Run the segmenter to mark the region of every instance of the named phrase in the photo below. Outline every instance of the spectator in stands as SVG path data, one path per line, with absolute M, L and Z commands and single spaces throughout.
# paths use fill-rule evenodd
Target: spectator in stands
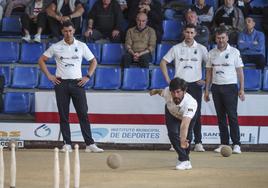
M 82 3 L 78 0 L 53 0 L 46 10 L 46 11 L 48 15 L 48 23 L 53 37 L 53 41 L 58 41 L 61 34 L 60 28 L 62 23 L 71 20 L 74 24 L 75 28 L 75 32 L 78 33 L 80 32 L 81 19 L 82 13 L 83 15 L 84 9 Z
M 207 61 L 207 55 L 208 51 L 207 51 L 206 47 L 198 43 L 194 39 L 195 35 L 197 34 L 196 30 L 196 26 L 192 24 L 187 24 L 183 29 L 184 41 L 172 47 L 163 58 L 160 63 L 160 67 L 167 83 L 170 83 L 170 78 L 167 69 L 167 64 L 174 61 L 175 67 L 175 76 L 183 79 L 188 83 L 188 87 L 187 92 L 194 97 L 198 104 L 197 115 L 197 119 L 194 127 L 195 145 L 195 151 L 201 152 L 205 151 L 202 145 L 201 122 L 201 112 L 202 90 L 202 86 L 206 83 L 202 79 L 202 64 Z
M 255 29 L 255 23 L 253 18 L 249 17 L 245 18 L 245 23 L 246 27 L 244 31 L 239 34 L 238 45 L 238 49 L 240 50 L 242 57 L 243 62 L 246 63 L 255 63 L 257 69 L 264 69 L 265 65 L 266 65 L 265 54 L 265 38 L 263 33 Z
M 96 146 L 92 137 L 90 125 L 88 118 L 88 109 L 86 96 L 84 86 L 90 79 L 94 72 L 97 66 L 97 61 L 96 59 L 85 43 L 83 43 L 75 39 L 73 35 L 75 31 L 73 23 L 69 20 L 62 24 L 62 32 L 64 39 L 50 46 L 39 59 L 39 64 L 40 68 L 51 82 L 55 85 L 55 90 L 56 98 L 60 119 L 60 128 L 63 138 L 64 144 L 65 144 L 62 151 L 72 151 L 72 146 L 71 135 L 69 121 L 69 112 L 70 100 L 72 99 L 73 104 L 77 113 L 83 137 L 86 143 L 86 148 L 85 152 L 103 152 L 103 149 L 101 149 Z M 51 57 L 55 58 L 57 67 L 55 75 L 51 74 L 48 70 L 45 62 Z M 90 64 L 87 75 L 82 77 L 81 69 L 82 59 L 84 58 L 91 63 Z
M 192 169 L 191 162 L 189 158 L 190 150 L 190 146 L 192 138 L 192 130 L 194 126 L 196 114 L 197 107 L 197 103 L 195 99 L 187 92 L 187 83 L 183 79 L 175 78 L 170 81 L 169 87 L 166 87 L 164 90 L 160 89 L 155 89 L 150 91 L 150 96 L 158 94 L 164 98 L 166 103 L 165 108 L 165 117 L 168 134 L 169 139 L 172 144 L 178 155 L 178 160 L 176 164 L 176 170 L 188 170 Z
M 4 12 L 6 4 L 6 0 L 0 0 L 0 21 L 1 23 Z
M 4 75 L 0 75 L 0 113 L 3 112 L 4 108 L 3 94 L 4 92 L 5 79 Z
M 146 14 L 142 12 L 137 15 L 136 23 L 137 22 L 136 26 L 129 29 L 128 30 L 126 35 L 125 46 L 127 52 L 124 55 L 122 59 L 122 66 L 125 68 L 129 68 L 130 64 L 134 62 L 137 63 L 139 67 L 145 68 L 149 68 L 149 64 L 152 60 L 152 53 L 155 49 L 156 45 L 156 35 L 154 29 L 148 26 L 147 25 L 148 18 Z
M 244 17 L 246 17 L 250 14 L 251 10 L 250 7 L 250 3 L 254 0 L 235 0 L 234 2 L 235 6 L 236 6 L 241 9 L 242 13 L 243 13 Z M 224 0 L 220 0 L 219 5 L 223 5 L 224 4 Z
M 206 4 L 205 0 L 196 0 L 194 5 L 193 5 L 189 8 L 193 11 L 195 11 L 198 16 L 198 20 L 200 24 L 205 25 L 208 27 L 210 26 L 213 18 L 214 12 L 213 7 Z
M 244 17 L 242 11 L 234 5 L 234 0 L 225 0 L 223 5 L 217 9 L 217 10 L 215 13 L 213 23 L 214 29 L 217 27 L 221 26 L 225 26 L 229 33 L 229 43 L 232 44 L 237 44 L 237 41 L 239 32 L 243 31 L 244 27 Z
M 17 8 L 21 8 L 25 9 L 26 5 L 32 0 L 9 0 L 5 1 L 7 2 L 4 16 L 6 17 L 10 17 L 12 13 L 13 10 Z
M 209 94 L 210 89 L 211 89 L 213 100 L 217 115 L 220 134 L 220 138 L 221 144 L 218 148 L 213 151 L 220 153 L 221 149 L 223 145 L 229 145 L 230 135 L 233 145 L 233 153 L 239 154 L 241 153 L 240 142 L 240 132 L 237 113 L 238 97 L 243 101 L 245 100 L 244 91 L 244 85 L 243 64 L 242 60 L 240 56 L 239 50 L 233 47 L 228 44 L 228 32 L 223 26 L 216 31 L 216 40 L 217 46 L 213 49 L 209 51 L 207 64 L 206 65 L 206 86 L 204 95 L 204 99 L 207 103 L 210 99 Z M 230 133 L 229 135 L 228 123 L 229 121 Z M 237 82 L 239 79 L 239 88 Z M 228 121 L 226 120 L 228 115 Z
M 31 39 L 30 33 L 36 32 L 37 29 L 37 31 L 36 35 L 34 37 L 34 42 L 36 42 L 40 43 L 41 41 L 41 35 L 43 30 L 45 29 L 47 21 L 47 16 L 45 10 L 49 4 L 50 1 L 48 0 L 31 0 L 31 1 L 26 7 L 25 12 L 22 16 L 21 18 L 22 28 L 24 32 L 25 36 L 21 38 L 25 41 L 30 43 Z
M 208 47 L 209 43 L 210 34 L 209 29 L 205 26 L 198 23 L 198 17 L 195 11 L 190 10 L 186 11 L 185 16 L 186 24 L 191 24 L 195 25 L 196 29 L 196 35 L 194 39 L 195 39 L 195 41 L 207 47 Z
M 161 43 L 163 33 L 163 29 L 162 25 L 163 19 L 162 13 L 161 6 L 160 2 L 157 0 L 142 0 L 138 1 L 132 1 L 128 12 L 129 28 L 133 27 L 137 24 L 136 23 L 137 14 L 141 12 L 146 13 L 148 18 L 148 22 L 147 25 L 151 27 L 155 30 L 157 38 L 157 43 Z
M 93 6 L 89 14 L 88 19 L 88 27 L 85 33 L 84 32 L 85 37 L 89 40 L 95 41 L 102 40 L 107 40 L 111 42 L 117 43 L 121 43 L 121 39 L 123 24 L 123 15 L 120 7 L 116 0 L 98 0 Z

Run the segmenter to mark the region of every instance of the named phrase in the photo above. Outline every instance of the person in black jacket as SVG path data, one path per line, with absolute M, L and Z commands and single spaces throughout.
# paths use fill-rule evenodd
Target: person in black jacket
M 120 7 L 117 1 L 113 0 L 100 0 L 95 3 L 92 8 L 89 14 L 88 19 L 88 24 L 87 29 L 84 34 L 84 35 L 88 40 L 95 41 L 103 39 L 110 40 L 111 42 L 120 43 L 121 41 L 121 36 L 123 25 L 123 15 Z

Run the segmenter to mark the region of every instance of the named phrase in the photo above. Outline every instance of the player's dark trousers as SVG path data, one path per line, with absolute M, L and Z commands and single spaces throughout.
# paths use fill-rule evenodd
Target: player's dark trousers
M 185 161 L 189 160 L 190 148 L 190 144 L 189 147 L 185 149 L 180 147 L 180 130 L 181 120 L 173 116 L 165 106 L 165 117 L 168 134 L 170 141 L 172 145 L 176 151 L 178 155 L 178 160 L 181 161 Z M 189 141 L 189 143 L 191 143 L 192 137 L 192 130 L 195 122 L 196 116 L 197 115 L 195 115 L 190 124 L 188 129 L 188 133 L 187 138 Z
M 60 117 L 60 127 L 63 138 L 65 144 L 71 144 L 71 137 L 69 121 L 69 112 L 70 100 L 72 99 L 73 104 L 77 114 L 79 121 L 82 134 L 85 141 L 86 145 L 89 145 L 94 143 L 94 141 L 92 137 L 90 124 L 88 118 L 88 109 L 85 91 L 83 87 L 79 87 L 77 84 L 79 80 L 64 80 L 62 79 L 60 84 L 55 86 L 55 90 L 58 109 Z
M 149 64 L 152 60 L 152 56 L 151 53 L 147 53 L 139 57 L 139 61 L 138 62 L 134 62 L 133 59 L 133 55 L 129 54 L 131 53 L 128 53 L 128 52 L 124 54 L 122 60 L 122 64 L 123 68 L 129 68 L 132 63 L 137 63 L 139 67 L 144 68 L 149 68 Z
M 238 88 L 237 84 L 219 85 L 213 84 L 211 88 L 212 95 L 217 115 L 220 134 L 221 144 L 226 145 L 228 145 L 230 136 L 232 141 L 234 145 L 240 145 L 240 131 L 238 123 L 237 107 L 238 101 Z M 229 136 L 227 117 L 228 117 L 229 124 L 230 128 L 230 134 Z
M 202 143 L 201 123 L 201 111 L 202 93 L 202 86 L 196 83 L 197 82 L 191 82 L 193 83 L 188 83 L 188 87 L 187 92 L 188 93 L 197 101 L 198 105 L 196 113 L 196 119 L 195 124 L 193 129 L 194 133 L 194 140 L 195 144 Z

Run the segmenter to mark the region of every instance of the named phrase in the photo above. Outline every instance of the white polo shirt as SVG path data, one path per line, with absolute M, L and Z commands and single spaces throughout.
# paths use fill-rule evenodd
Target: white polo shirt
M 198 106 L 196 101 L 191 95 L 187 93 L 185 94 L 183 99 L 180 104 L 176 105 L 173 100 L 168 86 L 162 91 L 161 96 L 165 99 L 167 107 L 167 108 L 172 115 L 177 118 L 181 120 L 182 120 L 183 117 L 186 117 L 193 118 L 197 109 L 197 105 Z
M 224 51 L 220 51 L 217 47 L 209 51 L 208 60 L 206 66 L 208 68 L 212 68 L 212 83 L 215 84 L 221 85 L 228 84 L 237 84 L 237 75 L 236 68 L 242 67 L 244 66 L 241 58 L 239 50 L 233 47 L 228 44 L 226 49 Z
M 205 46 L 202 45 L 194 41 L 193 45 L 189 47 L 184 41 L 183 42 L 176 45 L 171 48 L 163 58 L 163 59 L 169 63 L 173 61 L 174 59 L 175 63 L 175 77 L 178 77 L 188 82 L 195 82 L 202 79 L 202 62 L 206 62 L 207 60 L 207 56 L 208 52 Z
M 74 42 L 70 45 L 68 44 L 63 40 L 62 40 L 56 43 L 51 46 L 45 51 L 43 55 L 49 58 L 50 58 L 54 57 L 56 62 L 56 76 L 61 78 L 64 79 L 77 79 L 82 78 L 81 67 L 83 57 L 88 61 L 93 60 L 94 56 L 85 43 L 79 41 L 75 39 L 74 38 Z

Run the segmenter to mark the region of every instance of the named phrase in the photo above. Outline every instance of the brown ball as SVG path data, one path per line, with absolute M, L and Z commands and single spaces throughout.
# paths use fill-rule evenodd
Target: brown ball
M 231 156 L 232 152 L 232 148 L 229 146 L 223 146 L 221 149 L 221 154 L 223 157 L 227 157 Z
M 112 154 L 107 157 L 107 161 L 106 161 L 108 166 L 113 169 L 116 169 L 120 167 L 122 162 L 122 158 L 119 154 L 115 153 L 113 154 Z

